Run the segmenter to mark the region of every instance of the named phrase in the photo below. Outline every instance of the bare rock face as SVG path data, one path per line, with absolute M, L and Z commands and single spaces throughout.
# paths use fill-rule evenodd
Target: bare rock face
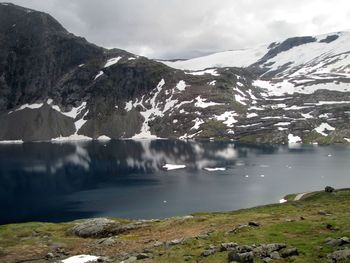
M 89 237 L 96 238 L 106 237 L 112 235 L 119 226 L 120 228 L 120 223 L 116 221 L 105 218 L 96 218 L 94 219 L 90 219 L 83 221 L 85 222 L 80 223 L 75 226 L 69 231 L 70 233 L 80 237 L 87 238 Z

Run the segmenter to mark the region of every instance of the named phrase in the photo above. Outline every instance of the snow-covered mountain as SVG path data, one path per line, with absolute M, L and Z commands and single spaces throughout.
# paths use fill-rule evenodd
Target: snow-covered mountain
M 69 33 L 50 15 L 10 4 L 0 4 L 0 142 L 43 141 L 56 141 L 90 139 L 106 140 L 124 138 L 142 139 L 157 138 L 207 139 L 214 138 L 238 140 L 244 142 L 283 143 L 302 141 L 308 143 L 350 142 L 350 126 L 349 57 L 349 31 L 314 37 L 298 37 L 252 49 L 224 52 L 186 61 L 164 62 L 155 61 L 118 49 L 109 50 L 99 47 Z

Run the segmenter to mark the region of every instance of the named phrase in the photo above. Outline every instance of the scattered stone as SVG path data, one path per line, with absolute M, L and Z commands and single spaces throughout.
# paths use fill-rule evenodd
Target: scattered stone
M 344 246 L 342 245 L 349 244 L 350 242 L 350 241 L 348 237 L 336 238 L 337 239 L 333 238 L 330 237 L 325 240 L 325 242 L 326 244 L 333 247 L 340 246 Z
M 249 263 L 253 263 L 254 261 L 254 257 L 253 252 L 237 253 L 236 251 L 232 251 L 228 254 L 228 258 L 229 262 L 235 261 L 233 262 Z
M 327 255 L 328 262 L 331 263 L 336 263 L 341 262 L 345 260 L 350 259 L 350 249 L 346 249 L 342 250 L 336 251 Z
M 192 256 L 189 255 L 185 255 L 187 256 L 184 256 L 184 260 L 187 261 L 188 261 L 192 260 Z
M 148 255 L 149 254 L 144 253 L 140 253 L 136 255 L 137 260 L 146 259 L 151 257 Z
M 160 241 L 156 241 L 153 245 L 153 247 L 158 247 L 163 245 L 164 243 Z
M 231 230 L 227 231 L 226 234 L 232 234 L 236 233 L 240 230 L 244 229 L 245 228 L 249 228 L 249 226 L 247 225 L 240 225 L 236 227 Z
M 281 249 L 286 248 L 286 245 L 282 243 L 273 243 L 271 244 L 264 244 L 254 249 L 253 250 L 254 255 L 258 257 L 263 258 L 270 257 L 271 254 L 276 251 L 280 251 Z
M 207 257 L 216 253 L 218 251 L 214 248 L 210 248 L 202 252 L 201 256 L 206 257 Z
M 128 258 L 127 259 L 120 262 L 121 263 L 132 263 L 136 261 L 137 261 L 137 257 L 133 256 L 132 256 Z
M 300 220 L 304 220 L 306 219 L 302 216 L 301 215 Z
M 106 246 L 110 246 L 116 244 L 118 242 L 118 238 L 116 237 L 108 237 L 110 238 L 105 238 L 97 240 L 96 243 L 96 244 Z
M 326 186 L 325 188 L 325 192 L 330 193 L 336 192 L 335 191 L 335 189 L 334 188 L 330 186 Z
M 257 227 L 261 226 L 260 225 L 260 223 L 254 221 L 250 221 L 248 224 L 248 226 Z
M 326 216 L 330 216 L 333 214 L 328 211 L 318 211 L 318 215 Z
M 220 252 L 233 250 L 239 245 L 236 243 L 230 242 L 228 243 L 222 243 L 220 246 Z
M 45 259 L 50 260 L 56 257 L 54 255 L 53 253 L 47 253 L 45 257 Z
M 209 237 L 210 236 L 206 233 L 207 234 L 202 234 L 197 236 L 196 239 L 208 239 Z
M 167 243 L 168 246 L 172 246 L 181 244 L 183 241 L 182 239 L 175 239 L 173 240 L 172 240 L 168 242 Z
M 285 258 L 293 256 L 298 256 L 299 254 L 298 250 L 296 249 L 298 248 L 288 248 L 290 249 L 286 249 L 282 251 L 281 250 L 281 255 L 284 259 Z
M 270 258 L 276 260 L 281 259 L 281 257 L 279 253 L 280 252 L 275 251 L 270 254 Z

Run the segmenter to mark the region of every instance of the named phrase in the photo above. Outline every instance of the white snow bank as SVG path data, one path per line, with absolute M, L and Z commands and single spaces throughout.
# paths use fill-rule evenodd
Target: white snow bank
M 73 256 L 64 260 L 62 260 L 62 263 L 83 263 L 98 262 L 96 261 L 100 258 L 96 256 L 86 255 L 76 255 L 78 256 Z
M 214 116 L 216 120 L 220 121 L 224 121 L 222 122 L 228 126 L 226 127 L 230 127 L 232 128 L 237 121 L 234 117 L 236 117 L 239 115 L 233 111 L 227 111 L 220 115 L 216 115 Z
M 104 72 L 103 71 L 99 71 L 99 73 L 95 76 L 94 80 L 95 80 L 104 74 Z
M 327 131 L 334 131 L 335 129 L 335 128 L 331 126 L 327 123 L 322 123 L 320 126 L 314 129 L 315 131 L 324 136 L 328 136 L 328 134 L 324 132 Z
M 187 74 L 194 75 L 198 76 L 198 75 L 202 76 L 201 75 L 209 74 L 213 76 L 220 76 L 215 69 L 209 69 L 200 71 L 192 72 L 184 72 Z
M 294 136 L 293 134 L 289 134 L 288 137 L 288 143 L 291 144 L 301 143 L 302 141 L 300 137 L 298 136 Z
M 283 198 L 284 199 L 280 199 L 279 202 L 280 203 L 286 203 L 287 201 L 287 200 Z
M 106 64 L 105 63 L 104 68 L 106 68 L 111 66 L 119 62 L 119 61 L 122 57 L 119 56 L 119 57 L 112 58 L 108 60 Z
M 199 96 L 196 98 L 197 102 L 195 103 L 195 107 L 204 108 L 211 107 L 209 106 L 223 105 L 223 103 L 210 102 L 206 102 L 206 99 L 202 99 L 201 96 Z
M 162 167 L 165 169 L 169 171 L 169 170 L 173 170 L 186 168 L 186 165 L 182 165 L 170 164 L 166 164 Z
M 180 80 L 176 86 L 176 88 L 180 91 L 184 91 L 187 85 L 186 85 L 185 81 L 181 80 L 181 82 Z
M 217 167 L 219 168 L 205 168 L 203 169 L 210 172 L 217 171 L 225 171 L 226 169 L 227 168 L 223 168 Z
M 61 142 L 78 141 L 89 141 L 93 139 L 90 137 L 89 137 L 82 135 L 74 134 L 72 135 L 71 135 L 67 137 L 60 137 L 62 136 L 55 138 L 51 139 L 51 142 Z
M 173 62 L 167 61 L 162 61 L 162 63 L 174 68 L 180 69 L 195 70 L 199 70 L 207 68 L 220 67 L 246 67 L 254 63 L 258 60 L 264 55 L 268 52 L 267 45 L 262 45 L 255 48 L 238 50 L 219 52 L 221 53 L 216 53 L 206 56 L 196 58 L 183 61 L 177 61 Z
M 111 140 L 111 138 L 107 136 L 103 135 L 101 137 L 100 135 L 97 139 L 97 140 L 102 141 L 107 141 Z

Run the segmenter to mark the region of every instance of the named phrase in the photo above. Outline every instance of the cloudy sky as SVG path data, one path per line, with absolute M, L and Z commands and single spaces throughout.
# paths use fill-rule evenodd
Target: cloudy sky
M 350 0 L 344 0 L 13 0 L 9 0 L 13 3 L 50 13 L 70 31 L 86 38 L 91 42 L 108 48 L 113 47 L 122 48 L 134 53 L 154 58 L 187 58 L 224 50 L 240 49 L 271 42 L 292 36 L 303 35 L 313 35 L 350 29 Z

